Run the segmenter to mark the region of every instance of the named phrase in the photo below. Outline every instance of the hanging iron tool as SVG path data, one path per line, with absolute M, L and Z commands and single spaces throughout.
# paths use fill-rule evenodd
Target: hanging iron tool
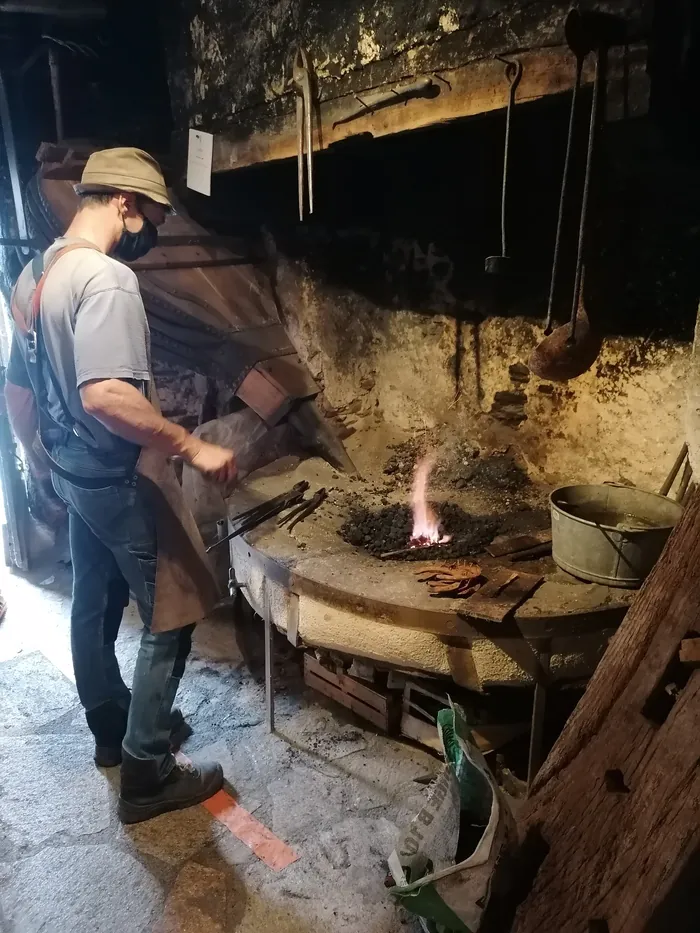
M 583 277 L 583 255 L 593 162 L 601 89 L 601 44 L 592 27 L 593 19 L 573 9 L 568 15 L 565 26 L 567 41 L 576 58 L 576 78 L 573 91 L 552 272 L 544 339 L 533 351 L 528 364 L 531 371 L 542 378 L 554 381 L 564 381 L 580 375 L 588 369 L 598 356 L 602 341 L 592 330 L 588 316 L 581 304 Z M 567 200 L 577 107 L 585 58 L 594 49 L 596 54 L 595 74 L 590 118 L 584 188 L 580 216 L 574 289 L 569 323 L 552 331 L 552 320 L 556 286 L 559 272 L 564 210 Z
M 311 215 L 314 210 L 313 163 L 313 142 L 312 123 L 313 107 L 312 80 L 307 51 L 301 47 L 296 52 L 293 65 L 292 85 L 297 95 L 297 139 L 299 220 L 304 221 L 306 202 L 306 190 L 308 190 L 308 211 Z M 306 173 L 304 156 L 306 154 Z
M 489 256 L 485 261 L 485 272 L 490 275 L 505 277 L 508 273 L 511 261 L 507 251 L 507 186 L 512 118 L 512 113 L 516 98 L 517 89 L 522 77 L 523 69 L 521 60 L 510 61 L 497 56 L 498 60 L 505 63 L 505 76 L 510 86 L 510 91 L 507 109 L 506 122 L 501 207 L 501 256 Z
M 407 102 L 410 98 L 429 96 L 429 92 L 436 90 L 432 78 L 428 76 L 424 76 L 411 82 L 397 85 L 390 89 L 361 95 L 357 94 L 353 95 L 358 102 L 359 107 L 333 123 L 333 129 L 340 125 L 351 121 L 361 116 L 374 113 L 381 108 L 401 102 Z

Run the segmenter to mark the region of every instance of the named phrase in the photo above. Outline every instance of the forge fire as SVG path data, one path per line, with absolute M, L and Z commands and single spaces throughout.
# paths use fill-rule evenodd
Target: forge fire
M 352 510 L 339 531 L 343 539 L 354 546 L 362 547 L 371 554 L 378 557 L 389 552 L 401 551 L 401 558 L 409 560 L 424 560 L 436 557 L 453 558 L 472 556 L 480 553 L 499 531 L 501 522 L 492 517 L 470 515 L 454 502 L 429 503 L 429 507 L 439 519 L 439 524 L 445 533 L 441 539 L 444 543 L 430 545 L 412 546 L 414 522 L 413 511 L 409 505 L 392 505 L 374 510 L 367 507 L 357 507 Z
M 422 548 L 434 545 L 443 545 L 450 542 L 451 536 L 443 533 L 440 520 L 428 501 L 427 494 L 429 477 L 435 463 L 435 456 L 429 456 L 420 461 L 416 469 L 413 486 L 412 502 L 413 516 L 413 526 L 409 546 L 413 548 Z
M 411 506 L 398 504 L 374 510 L 366 507 L 354 508 L 341 528 L 341 536 L 351 544 L 363 547 L 375 556 L 389 555 L 410 559 L 425 559 L 433 556 L 458 557 L 469 556 L 479 553 L 498 531 L 499 521 L 491 517 L 469 515 L 453 502 L 431 503 L 428 498 L 429 479 L 436 460 L 435 455 L 429 455 L 417 462 L 412 487 Z
M 393 496 L 405 487 L 405 501 L 390 503 L 385 494 L 379 500 L 368 498 L 359 505 L 352 503 L 338 532 L 345 541 L 376 556 L 402 560 L 453 559 L 476 556 L 500 533 L 530 531 L 546 522 L 546 514 L 531 500 L 533 491 L 521 470 L 509 456 L 501 454 L 480 457 L 471 453 L 466 460 L 460 447 L 421 455 L 413 450 L 412 465 L 396 480 L 389 480 L 383 491 Z M 435 487 L 431 496 L 431 484 Z

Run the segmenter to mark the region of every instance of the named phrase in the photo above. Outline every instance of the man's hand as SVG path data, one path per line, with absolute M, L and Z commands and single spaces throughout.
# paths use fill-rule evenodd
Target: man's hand
M 164 418 L 135 386 L 124 380 L 114 378 L 87 382 L 79 388 L 84 410 L 97 419 L 111 432 L 142 447 L 153 448 L 171 457 L 180 457 L 209 479 L 222 484 L 231 484 L 237 477 L 237 468 L 234 454 L 231 450 L 206 442 L 191 434 L 183 427 Z
M 196 443 L 192 454 L 186 458 L 188 463 L 209 479 L 222 484 L 229 484 L 236 480 L 237 468 L 234 452 L 228 449 L 196 438 Z

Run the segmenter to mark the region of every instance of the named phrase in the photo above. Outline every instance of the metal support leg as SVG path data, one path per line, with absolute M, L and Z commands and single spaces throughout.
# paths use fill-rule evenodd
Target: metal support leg
M 268 732 L 272 734 L 275 728 L 274 715 L 274 686 L 273 673 L 274 657 L 273 628 L 269 610 L 266 613 L 264 621 L 265 629 L 265 679 L 266 701 L 266 713 Z
M 532 711 L 531 730 L 528 764 L 528 788 L 529 790 L 542 764 L 542 752 L 547 690 L 550 670 L 551 648 L 550 642 L 540 646 L 538 654 L 540 669 L 535 687 Z

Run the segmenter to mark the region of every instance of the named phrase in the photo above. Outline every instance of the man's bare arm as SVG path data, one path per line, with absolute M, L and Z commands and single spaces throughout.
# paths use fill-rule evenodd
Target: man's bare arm
M 13 433 L 24 449 L 34 473 L 41 478 L 48 477 L 48 464 L 38 436 L 38 417 L 33 390 L 15 384 L 6 380 L 4 393 L 7 412 Z
M 178 456 L 207 476 L 225 484 L 235 479 L 236 471 L 235 457 L 232 451 L 197 438 L 181 426 L 169 421 L 159 414 L 144 395 L 132 384 L 120 379 L 107 379 L 88 382 L 80 388 L 81 401 L 86 412 L 95 418 L 113 433 L 142 447 L 154 448 L 168 456 Z
M 33 391 L 6 381 L 4 390 L 6 406 L 11 427 L 15 436 L 26 449 L 31 449 L 37 436 L 38 422 L 35 400 Z

